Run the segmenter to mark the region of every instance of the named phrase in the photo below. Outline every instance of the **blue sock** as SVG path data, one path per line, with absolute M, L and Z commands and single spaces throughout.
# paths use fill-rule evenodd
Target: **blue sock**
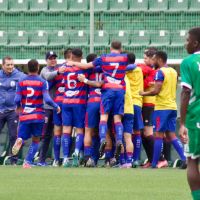
M 31 146 L 30 144 L 29 150 L 25 159 L 27 161 L 31 163 L 32 163 L 35 155 L 38 149 L 39 143 L 37 142 L 32 141 Z
M 152 167 L 155 168 L 156 168 L 157 164 L 161 154 L 163 143 L 163 139 L 161 138 L 155 138 L 154 143 L 154 151 L 153 156 Z
M 139 134 L 135 134 L 133 140 L 134 147 L 133 158 L 134 161 L 138 161 L 140 156 L 141 150 L 141 135 Z
M 101 141 L 106 140 L 107 126 L 107 122 L 105 121 L 100 121 L 99 128 L 100 141 L 103 142 Z
M 61 136 L 54 136 L 53 140 L 54 154 L 54 159 L 57 161 L 59 161 L 60 155 L 61 139 Z
M 84 149 L 84 157 L 89 157 L 87 158 L 91 157 L 91 146 L 85 146 Z
M 121 142 L 122 144 L 123 136 L 123 126 L 121 122 L 117 122 L 119 123 L 115 123 L 115 127 L 116 137 L 116 142 Z
M 126 159 L 127 163 L 132 163 L 133 159 L 133 153 L 131 152 L 127 152 L 126 155 Z
M 95 162 L 96 164 L 99 158 L 99 153 L 100 141 L 98 136 L 94 136 L 92 137 L 92 141 L 91 156 L 92 158 Z
M 64 158 L 68 158 L 70 153 L 70 149 L 72 138 L 71 139 L 71 134 L 64 133 L 62 136 L 62 142 L 61 140 L 62 144 L 63 154 Z
M 122 152 L 120 155 L 120 164 L 122 165 L 126 163 L 125 156 L 124 152 L 123 154 Z
M 105 152 L 105 160 L 109 161 L 111 158 L 111 150 L 106 149 Z
M 174 147 L 178 153 L 182 161 L 185 161 L 186 159 L 186 158 L 184 154 L 183 146 L 179 139 L 177 138 L 176 138 L 171 141 Z
M 77 133 L 76 140 L 75 149 L 75 153 L 78 155 L 79 154 L 81 149 L 82 149 L 83 145 L 84 138 L 84 134 L 82 133 Z

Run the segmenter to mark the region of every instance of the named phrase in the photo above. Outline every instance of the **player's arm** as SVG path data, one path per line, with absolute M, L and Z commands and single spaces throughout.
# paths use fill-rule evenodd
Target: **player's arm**
M 14 101 L 17 107 L 16 108 L 16 113 L 20 114 L 18 113 L 20 113 L 22 109 L 21 108 L 21 101 L 22 97 L 21 88 L 19 84 L 19 82 L 17 85 L 15 99 L 14 97 Z
M 67 65 L 72 66 L 76 66 L 80 68 L 81 69 L 87 69 L 95 67 L 94 66 L 92 62 L 88 63 L 84 63 L 72 61 L 67 61 Z
M 91 81 L 86 78 L 84 74 L 79 74 L 78 76 L 78 80 L 81 82 L 83 82 L 88 85 L 94 87 L 102 87 L 102 86 L 104 82 L 103 81 L 97 82 L 99 81 Z
M 49 94 L 48 89 L 48 84 L 47 86 L 46 82 L 44 82 L 43 87 L 43 98 L 46 103 L 51 106 L 57 110 L 57 113 L 60 113 L 61 109 L 60 108 L 52 99 Z
M 161 90 L 164 79 L 164 75 L 162 71 L 160 70 L 159 69 L 156 73 L 154 80 L 155 80 L 155 84 L 153 89 L 149 91 L 143 92 L 145 91 L 141 91 L 138 93 L 142 96 L 154 96 L 159 94 Z

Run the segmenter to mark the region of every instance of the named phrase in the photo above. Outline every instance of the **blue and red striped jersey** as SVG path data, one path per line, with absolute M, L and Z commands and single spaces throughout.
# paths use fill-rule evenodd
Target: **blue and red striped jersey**
M 62 103 L 64 98 L 65 87 L 65 83 L 64 76 L 63 74 L 60 74 L 56 76 L 53 81 L 55 82 L 53 83 L 55 87 L 55 94 L 54 101 L 57 103 Z M 66 64 L 61 64 L 63 65 L 59 65 L 54 69 L 57 70 L 58 70 L 58 68 Z
M 78 74 L 84 74 L 87 79 L 88 77 L 88 70 L 83 70 L 75 66 L 67 66 L 66 64 L 66 70 L 64 74 L 65 86 L 65 91 L 64 95 L 63 104 L 86 104 L 88 95 L 88 88 L 86 84 L 78 80 Z
M 100 102 L 101 100 L 101 88 L 100 88 L 89 86 L 89 95 L 88 102 L 91 103 L 96 102 Z M 89 78 L 87 78 L 91 81 L 95 81 L 100 82 L 103 80 L 103 75 L 102 71 L 100 67 L 98 67 L 91 69 L 91 70 L 89 74 Z
M 22 107 L 22 112 L 19 117 L 19 120 L 25 122 L 40 122 L 44 121 L 44 117 L 43 100 L 48 104 L 55 108 L 57 108 L 58 105 L 54 103 L 52 99 L 50 97 L 48 91 L 48 86 L 47 82 L 38 75 L 29 75 L 25 77 L 18 83 L 16 92 L 15 101 L 18 107 Z
M 112 53 L 112 52 L 109 54 L 104 54 L 94 60 L 93 63 L 94 66 L 101 66 L 104 76 L 104 83 L 102 88 L 105 89 L 113 89 L 111 90 L 125 89 L 125 83 L 124 79 L 125 75 L 126 67 L 128 64 L 128 59 L 127 54 Z

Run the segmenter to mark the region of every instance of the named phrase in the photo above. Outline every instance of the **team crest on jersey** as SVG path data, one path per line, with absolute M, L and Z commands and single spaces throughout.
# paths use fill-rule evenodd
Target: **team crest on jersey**
M 16 84 L 15 81 L 11 81 L 10 84 L 11 87 L 15 87 Z

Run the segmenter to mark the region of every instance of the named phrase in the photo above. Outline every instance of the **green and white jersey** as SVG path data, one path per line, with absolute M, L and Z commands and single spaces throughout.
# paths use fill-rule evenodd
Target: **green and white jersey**
M 193 129 L 200 128 L 200 52 L 197 52 L 185 58 L 182 62 L 180 67 L 181 75 L 181 85 L 190 89 L 191 89 L 191 94 L 189 104 L 187 109 L 186 120 L 186 127 L 190 129 Z

